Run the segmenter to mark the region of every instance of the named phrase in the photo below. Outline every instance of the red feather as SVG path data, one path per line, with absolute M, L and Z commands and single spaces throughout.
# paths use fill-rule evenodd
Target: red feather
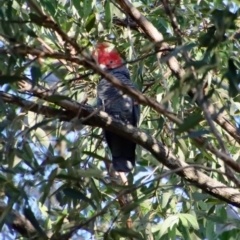
M 106 68 L 111 69 L 121 66 L 122 62 L 122 60 L 117 50 L 115 49 L 110 49 L 110 45 L 107 43 L 98 43 L 96 46 L 95 50 L 93 51 L 93 55 L 99 64 L 104 65 Z

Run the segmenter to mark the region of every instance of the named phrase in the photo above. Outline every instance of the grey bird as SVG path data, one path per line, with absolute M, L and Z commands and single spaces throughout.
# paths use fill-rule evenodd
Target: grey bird
M 132 98 L 127 95 L 122 94 L 122 91 L 115 87 L 108 81 L 105 79 L 101 79 L 97 89 L 98 106 L 102 106 L 104 111 L 114 118 L 118 119 L 127 124 L 130 124 L 137 127 L 140 115 L 140 108 L 139 104 L 135 102 Z M 118 135 L 108 130 L 104 130 L 104 135 L 108 146 L 111 152 L 112 156 L 112 160 L 114 169 L 119 172 L 130 172 L 135 165 L 135 154 L 136 144 L 130 140 L 124 137 Z M 100 66 L 114 76 L 128 87 L 136 89 L 133 83 L 130 78 L 130 75 L 128 70 L 116 49 L 111 49 L 108 43 L 98 43 L 93 53 L 93 56 L 97 61 Z

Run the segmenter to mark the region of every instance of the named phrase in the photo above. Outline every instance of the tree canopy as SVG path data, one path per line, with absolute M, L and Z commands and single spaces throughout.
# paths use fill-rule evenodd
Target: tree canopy
M 8 239 L 54 239 L 58 240 L 79 239 L 172 239 L 239 239 L 240 178 L 240 134 L 238 126 L 240 106 L 239 44 L 240 34 L 239 1 L 182 0 L 142 1 L 116 0 L 97 1 L 93 0 L 2 0 L 0 11 L 0 145 L 1 166 L 0 171 L 0 221 L 1 237 Z M 102 76 L 141 105 L 140 126 L 134 127 L 111 117 L 100 108 L 96 107 L 96 87 Z M 115 172 L 111 166 L 111 155 L 104 141 L 102 129 L 106 129 L 125 137 L 137 143 L 137 165 L 131 173 L 127 174 Z M 108 42 L 116 47 L 127 65 L 138 90 L 130 89 L 113 76 L 101 69 L 90 54 L 97 42 Z

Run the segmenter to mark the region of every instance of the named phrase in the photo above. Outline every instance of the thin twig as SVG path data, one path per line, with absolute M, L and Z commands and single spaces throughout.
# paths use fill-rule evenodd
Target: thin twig
M 133 191 L 151 182 L 155 181 L 159 181 L 159 180 L 179 171 L 181 171 L 190 167 L 198 168 L 207 170 L 208 171 L 211 169 L 211 171 L 217 172 L 220 174 L 224 174 L 223 172 L 200 165 L 194 164 L 195 165 L 181 167 L 177 169 L 169 171 L 157 177 L 153 180 L 148 181 L 150 182 L 143 183 L 139 185 L 130 187 L 129 189 L 126 189 L 122 191 L 110 202 L 100 211 L 87 220 L 81 223 L 76 226 L 66 234 L 62 235 L 60 239 L 65 239 L 62 237 L 72 236 L 76 231 L 80 229 L 84 226 L 89 224 L 90 222 L 94 221 L 97 217 L 101 216 L 106 213 L 110 206 L 118 199 L 122 196 L 132 192 Z M 221 187 L 223 186 L 218 186 Z
M 229 155 L 222 152 L 217 149 L 211 144 L 206 142 L 206 141 L 207 140 L 202 137 L 195 137 L 193 140 L 199 144 L 204 147 L 226 163 L 229 166 L 236 171 L 240 173 L 240 164 L 232 159 Z M 51 96 L 55 93 L 54 92 L 46 88 L 34 86 L 33 90 L 30 85 L 25 81 L 20 81 L 19 86 L 24 88 L 25 90 L 30 91 L 36 96 L 44 99 L 47 97 Z M 158 111 L 159 112 L 170 119 L 170 120 L 178 125 L 180 125 L 184 123 L 181 119 L 170 112 L 163 109 L 163 108 L 158 102 L 156 106 Z M 122 84 L 119 80 L 114 77 L 110 75 L 110 79 L 108 74 L 106 75 L 110 80 L 111 78 L 112 83 L 117 87 L 121 89 L 123 87 L 124 90 L 127 89 L 127 91 L 137 92 L 139 92 L 126 86 Z M 100 109 L 97 109 L 92 112 L 87 117 L 83 118 L 83 121 L 86 121 L 92 118 L 98 113 Z M 63 108 L 68 109 L 69 105 L 67 101 L 63 100 L 57 103 Z M 143 95 L 141 96 L 144 96 L 144 104 L 145 102 L 146 101 L 152 101 L 149 103 L 154 103 L 155 102 Z M 73 103 L 80 108 L 80 106 L 78 103 L 71 101 Z M 190 135 L 193 131 L 194 130 L 189 130 Z M 153 105 L 151 104 L 151 105 L 147 102 L 148 107 Z M 140 91 L 138 97 L 141 94 Z M 161 113 L 159 110 L 160 107 Z M 79 111 L 78 109 L 77 112 Z
M 130 125 L 126 125 L 120 121 L 110 117 L 107 113 L 100 112 L 99 114 L 94 116 L 88 120 L 87 124 L 93 126 L 98 126 L 114 132 L 124 137 L 127 137 L 138 144 L 145 148 L 155 156 L 158 161 L 170 169 L 174 170 L 180 167 L 189 166 L 185 162 L 180 160 L 174 155 L 171 152 L 167 147 L 163 145 L 151 136 L 146 134 L 145 132 Z M 230 203 L 236 206 L 240 207 L 240 199 L 239 192 L 234 190 L 215 180 L 209 177 L 203 173 L 193 168 L 188 168 L 177 173 L 186 179 L 186 180 L 196 184 L 199 187 L 210 194 Z M 57 103 L 57 104 L 68 110 L 63 117 L 68 121 L 72 119 L 76 114 L 79 110 L 79 107 L 81 107 L 81 117 L 89 115 L 93 110 L 93 108 L 86 106 L 78 104 L 74 101 L 62 100 Z M 10 102 L 23 107 L 26 105 L 27 109 L 31 101 L 27 101 L 21 98 L 4 92 L 0 92 L 0 98 L 5 102 Z M 36 109 L 29 109 L 33 111 L 42 114 Z M 220 152 L 224 157 L 229 157 L 225 154 Z M 220 185 L 222 187 L 221 192 L 219 189 Z M 231 159 L 224 159 L 225 161 Z M 232 165 L 232 158 L 230 162 Z M 238 166 L 237 164 L 236 168 L 236 170 Z M 236 162 L 233 163 L 238 164 Z

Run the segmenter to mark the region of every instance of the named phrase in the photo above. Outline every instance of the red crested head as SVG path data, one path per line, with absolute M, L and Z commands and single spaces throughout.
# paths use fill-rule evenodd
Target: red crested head
M 103 68 L 112 69 L 116 68 L 122 65 L 122 60 L 117 50 L 112 47 L 107 43 L 98 43 L 92 53 L 93 56 L 101 67 Z

